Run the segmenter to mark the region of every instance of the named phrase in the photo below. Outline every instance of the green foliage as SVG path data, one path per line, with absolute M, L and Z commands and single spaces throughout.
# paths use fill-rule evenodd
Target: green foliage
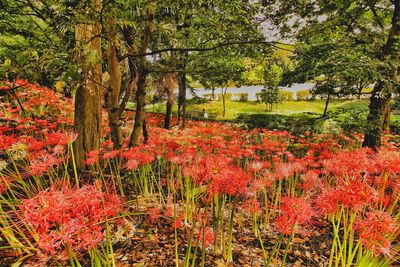
M 209 101 L 205 98 L 199 97 L 197 96 L 190 99 L 187 99 L 187 103 L 188 105 L 199 104 L 203 104 L 208 102 Z
M 239 114 L 236 119 L 236 122 L 245 124 L 250 128 L 262 128 L 282 130 L 286 130 L 292 133 L 297 134 L 302 133 L 308 130 L 314 133 L 331 133 L 338 134 L 343 132 L 349 134 L 356 132 L 362 133 L 367 123 L 368 107 L 364 102 L 346 102 L 346 103 L 336 108 L 330 112 L 325 117 L 321 117 L 321 114 L 317 114 L 312 112 L 305 112 L 298 114 Z M 400 123 L 393 123 L 392 128 L 399 127 Z
M 326 95 L 338 95 L 359 94 L 370 85 L 374 83 L 374 92 L 371 96 L 371 106 L 368 125 L 365 129 L 365 145 L 372 147 L 380 146 L 385 110 L 384 104 L 393 92 L 398 83 L 398 71 L 400 67 L 400 5 L 399 1 L 379 0 L 370 1 L 358 0 L 337 0 L 315 1 L 293 0 L 274 0 L 270 1 L 263 1 L 266 16 L 270 18 L 270 23 L 278 27 L 281 35 L 295 41 L 295 53 L 292 58 L 293 62 L 290 70 L 286 71 L 283 79 L 285 84 L 299 83 L 309 81 L 318 82 L 313 94 Z M 320 76 L 324 77 L 324 81 L 317 81 Z
M 225 100 L 227 101 L 231 101 L 232 99 L 232 95 L 233 97 L 232 93 L 226 93 L 225 96 Z M 223 95 L 221 92 L 219 95 L 218 93 L 218 100 L 221 101 L 222 101 Z
M 46 1 L 47 5 L 42 5 L 35 1 L 23 1 L 3 1 L 0 10 L 0 79 L 7 79 L 12 80 L 22 78 L 45 85 L 51 86 L 58 80 L 70 81 L 76 78 L 77 68 L 74 66 L 72 56 L 69 47 L 72 41 L 71 31 L 69 27 L 65 27 L 65 23 L 70 21 L 69 16 L 65 11 L 66 6 L 61 1 Z M 10 66 L 5 68 L 5 64 Z
M 283 72 L 283 68 L 281 67 L 276 59 L 270 59 L 265 62 L 264 73 L 264 86 L 267 88 L 275 88 L 281 83 Z
M 289 91 L 281 90 L 278 91 L 279 95 L 279 96 L 282 100 L 287 101 L 292 101 L 293 99 L 293 92 Z
M 310 90 L 301 90 L 296 92 L 296 98 L 298 101 L 302 101 L 309 100 L 312 96 Z
M 272 111 L 273 104 L 274 105 L 284 100 L 280 97 L 282 96 L 279 92 L 280 90 L 276 87 L 271 87 L 269 88 L 263 89 L 260 94 L 260 98 L 261 102 L 265 103 L 268 111 Z
M 235 122 L 245 125 L 250 128 L 264 128 L 274 130 L 285 130 L 290 132 L 294 134 L 302 134 L 307 131 L 316 132 L 317 130 L 317 124 L 320 119 L 319 115 L 311 113 L 303 113 L 301 114 L 288 115 L 276 114 L 239 114 L 236 119 Z
M 235 96 L 238 97 L 238 101 L 241 102 L 247 102 L 248 100 L 248 93 L 236 93 Z

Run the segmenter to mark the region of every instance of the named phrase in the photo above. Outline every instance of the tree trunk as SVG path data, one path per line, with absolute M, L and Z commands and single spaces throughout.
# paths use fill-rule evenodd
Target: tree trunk
M 363 147 L 367 147 L 374 148 L 381 146 L 381 134 L 383 126 L 383 119 L 385 102 L 390 101 L 390 93 L 382 94 L 384 86 L 384 82 L 379 81 L 375 86 L 371 96 L 370 101 L 369 108 L 370 112 L 367 119 L 368 124 L 367 127 L 363 143 Z
M 101 100 L 102 90 L 101 86 L 102 70 L 101 60 L 102 56 L 101 43 L 101 25 L 96 21 L 89 21 L 84 24 L 77 25 L 75 29 L 75 36 L 77 47 L 80 51 L 77 62 L 81 65 L 83 78 L 82 82 L 78 87 L 76 92 L 75 101 L 74 131 L 79 135 L 74 143 L 74 151 L 77 168 L 81 169 L 85 167 L 85 161 L 87 153 L 94 150 L 98 150 L 100 146 L 101 108 Z M 88 62 L 88 54 L 92 55 L 94 51 L 97 57 L 96 62 Z M 91 1 L 96 9 L 100 9 L 100 0 L 93 0 Z
M 227 86 L 226 88 L 222 88 L 222 96 L 223 110 L 222 117 L 225 117 L 226 111 L 226 98 Z
M 109 86 L 105 95 L 105 101 L 107 109 L 111 138 L 113 145 L 113 149 L 118 149 L 122 146 L 123 138 L 122 134 L 120 116 L 119 107 L 121 84 L 121 72 L 117 52 L 118 39 L 117 34 L 115 27 L 115 20 L 111 20 L 109 24 L 111 28 L 109 35 L 109 41 L 107 53 L 107 58 L 110 78 L 110 82 Z
M 360 100 L 362 95 L 362 91 L 364 87 L 364 86 L 360 84 L 358 87 L 358 99 Z
M 324 118 L 327 114 L 328 107 L 330 99 L 330 93 L 328 93 L 326 101 L 324 110 L 323 114 Z
M 148 74 L 147 65 L 147 61 L 145 56 L 141 56 L 139 60 L 137 69 L 136 98 L 136 109 L 134 127 L 130 137 L 129 147 L 136 146 L 140 138 L 142 132 L 145 113 L 144 109 L 146 102 L 146 79 Z M 145 16 L 146 25 L 144 30 L 142 44 L 140 50 L 140 54 L 144 54 L 147 50 L 149 46 L 152 32 L 154 15 L 149 9 Z M 133 36 L 128 36 L 128 38 L 133 38 Z M 147 133 L 147 128 L 144 126 L 146 129 L 146 135 Z
M 390 129 L 390 104 L 391 96 L 388 96 L 388 97 L 384 99 L 383 104 L 382 111 L 383 109 L 383 117 L 382 130 L 385 131 L 389 131 Z
M 386 103 L 389 105 L 392 90 L 393 86 L 390 82 L 386 81 L 386 85 L 383 81 L 378 81 L 375 86 L 370 99 L 369 111 L 370 110 L 367 120 L 368 124 L 364 138 L 363 147 L 370 147 L 375 149 L 381 145 L 381 134 L 384 122 L 384 110 Z M 380 59 L 383 63 L 387 58 L 387 57 L 393 54 L 393 48 L 397 39 L 400 34 L 400 26 L 399 22 L 400 18 L 400 1 L 392 1 L 394 6 L 391 23 L 386 42 L 382 48 Z M 392 83 L 397 84 L 397 69 L 393 69 L 390 77 Z
M 166 105 L 166 112 L 164 126 L 165 129 L 170 129 L 171 119 L 173 104 L 173 100 L 169 95 Z
M 166 129 L 170 129 L 171 125 L 171 121 L 172 111 L 175 99 L 174 92 L 176 86 L 177 80 L 177 74 L 175 71 L 175 73 L 165 74 L 163 80 L 165 81 L 160 83 L 164 86 L 164 90 L 167 94 L 166 112 L 165 117 L 164 128 Z M 172 70 L 176 71 L 176 53 L 172 51 L 170 54 L 170 65 Z
M 135 146 L 137 145 L 141 135 L 143 126 L 145 112 L 144 107 L 145 109 L 146 93 L 146 82 L 147 74 L 144 70 L 140 70 L 139 73 L 139 78 L 137 83 L 136 96 L 136 109 L 134 127 L 130 138 L 129 147 Z
M 178 101 L 178 124 L 181 129 L 184 129 L 186 125 L 186 80 L 186 76 L 185 72 L 183 72 L 179 74 L 179 79 L 178 83 L 179 88 Z
M 211 100 L 214 101 L 215 99 L 215 88 L 213 87 L 211 88 L 212 92 L 212 96 Z
M 147 144 L 149 137 L 149 135 L 147 129 L 147 120 L 148 119 L 144 118 L 142 126 L 143 135 L 144 139 L 144 143 Z
M 180 71 L 178 75 L 178 90 L 179 88 L 178 97 L 178 124 L 181 129 L 184 129 L 186 125 L 186 92 L 187 88 L 186 79 L 186 62 L 188 54 L 187 52 L 182 52 L 179 57 L 178 59 L 178 63 L 177 67 Z

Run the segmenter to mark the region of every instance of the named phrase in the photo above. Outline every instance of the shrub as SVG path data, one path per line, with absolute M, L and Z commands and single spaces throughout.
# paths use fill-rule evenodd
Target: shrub
M 205 98 L 207 100 L 213 100 L 215 97 L 215 93 L 213 98 L 213 94 L 203 94 L 203 98 Z
M 317 123 L 320 118 L 320 115 L 311 113 L 303 113 L 301 114 L 290 115 L 270 114 L 239 114 L 236 119 L 236 123 L 241 123 L 245 125 L 250 128 L 261 128 L 281 130 L 285 130 L 290 132 L 294 134 L 301 134 L 307 131 L 311 131 L 315 132 L 318 127 Z
M 302 101 L 306 100 L 310 100 L 312 98 L 312 94 L 311 94 L 310 90 L 301 90 L 296 92 L 296 96 L 297 100 Z
M 325 133 L 338 134 L 342 132 L 349 134 L 357 132 L 361 133 L 365 129 L 367 113 L 362 107 L 355 106 L 353 109 L 339 109 L 334 112 L 328 112 L 327 116 L 323 117 L 319 114 L 311 113 L 304 113 L 288 115 L 274 114 L 239 114 L 236 119 L 236 123 L 243 124 L 249 128 L 260 128 L 282 130 L 288 131 L 295 135 L 310 131 L 314 133 Z M 391 129 L 394 131 L 400 131 L 400 126 L 392 124 Z
M 226 93 L 225 96 L 225 100 L 227 101 L 231 101 L 232 99 L 232 93 Z M 218 94 L 218 100 L 221 101 L 222 101 L 222 93 Z
M 283 90 L 279 90 L 279 95 L 280 99 L 287 101 L 289 101 L 293 100 L 293 92 Z
M 235 95 L 238 99 L 239 102 L 247 102 L 248 100 L 248 93 L 236 93 Z
M 255 94 L 256 98 L 256 100 L 259 104 L 261 101 L 262 93 L 260 92 Z
M 203 104 L 209 102 L 207 101 L 210 101 L 205 98 L 196 96 L 190 99 L 187 99 L 187 104 Z
M 342 132 L 342 128 L 340 126 L 338 122 L 332 119 L 327 119 L 322 123 L 321 132 L 321 133 L 326 134 L 330 134 L 337 135 L 341 133 Z

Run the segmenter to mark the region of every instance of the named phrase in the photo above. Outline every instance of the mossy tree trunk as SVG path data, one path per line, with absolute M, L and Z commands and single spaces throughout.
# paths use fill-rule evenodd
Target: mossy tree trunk
M 108 116 L 110 130 L 111 140 L 112 140 L 114 149 L 118 149 L 122 146 L 123 138 L 121 126 L 120 100 L 121 86 L 121 73 L 118 56 L 118 32 L 117 32 L 115 20 L 110 20 L 109 25 L 110 29 L 108 35 L 109 43 L 108 41 L 107 55 L 108 71 L 109 69 L 110 81 L 105 96 L 105 100 Z
M 101 59 L 102 59 L 101 40 L 101 27 L 99 21 L 88 21 L 83 24 L 76 25 L 75 32 L 76 45 L 79 52 L 77 60 L 82 69 L 82 80 L 77 89 L 75 99 L 74 130 L 78 135 L 74 145 L 75 160 L 78 168 L 81 169 L 85 167 L 85 161 L 87 153 L 94 150 L 98 150 L 100 146 L 101 120 L 102 70 Z M 91 3 L 95 10 L 100 10 L 101 4 L 100 0 L 92 0 Z

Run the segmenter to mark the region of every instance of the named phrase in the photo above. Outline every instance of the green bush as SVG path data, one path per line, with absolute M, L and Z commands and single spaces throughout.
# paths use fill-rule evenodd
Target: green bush
M 215 94 L 213 98 L 213 94 L 203 94 L 203 98 L 204 98 L 208 100 L 213 100 L 213 99 L 215 96 Z
M 208 102 L 210 101 L 205 98 L 196 96 L 190 99 L 187 99 L 187 104 L 203 104 Z
M 332 112 L 328 112 L 328 117 L 334 119 L 339 125 L 343 130 L 343 131 L 348 133 L 353 132 L 363 132 L 367 124 L 368 107 L 360 103 L 356 103 L 352 102 L 347 105 L 341 107 Z
M 257 93 L 255 94 L 256 98 L 256 100 L 259 104 L 261 102 L 262 94 L 260 91 L 259 93 Z
M 302 113 L 300 114 L 289 115 L 271 114 L 239 114 L 236 119 L 236 122 L 243 124 L 250 128 L 264 128 L 274 130 L 285 130 L 290 132 L 294 134 L 301 134 L 307 131 L 316 132 L 318 127 L 318 122 L 320 119 L 320 115 L 312 113 Z
M 301 90 L 296 92 L 296 96 L 297 100 L 302 101 L 306 100 L 310 100 L 312 98 L 312 94 L 311 94 L 310 90 Z
M 226 93 L 225 96 L 225 100 L 227 101 L 231 101 L 232 99 L 232 93 Z M 221 101 L 222 101 L 222 93 L 218 94 L 218 100 Z
M 287 101 L 292 101 L 293 99 L 293 92 L 283 90 L 279 90 L 279 95 L 280 99 Z
M 238 97 L 238 101 L 241 102 L 247 102 L 248 100 L 248 93 L 237 93 L 234 95 Z
M 349 109 L 342 108 L 337 110 L 334 112 L 328 112 L 326 117 L 313 113 L 303 113 L 290 115 L 272 114 L 239 114 L 236 119 L 236 122 L 245 125 L 249 128 L 263 128 L 289 131 L 293 134 L 301 134 L 306 131 L 310 131 L 314 133 L 323 133 L 338 134 L 342 133 L 349 134 L 356 132 L 361 133 L 364 131 L 367 121 L 368 108 L 364 106 L 360 105 Z M 400 132 L 400 123 L 394 124 L 392 122 L 391 128 L 393 132 Z

